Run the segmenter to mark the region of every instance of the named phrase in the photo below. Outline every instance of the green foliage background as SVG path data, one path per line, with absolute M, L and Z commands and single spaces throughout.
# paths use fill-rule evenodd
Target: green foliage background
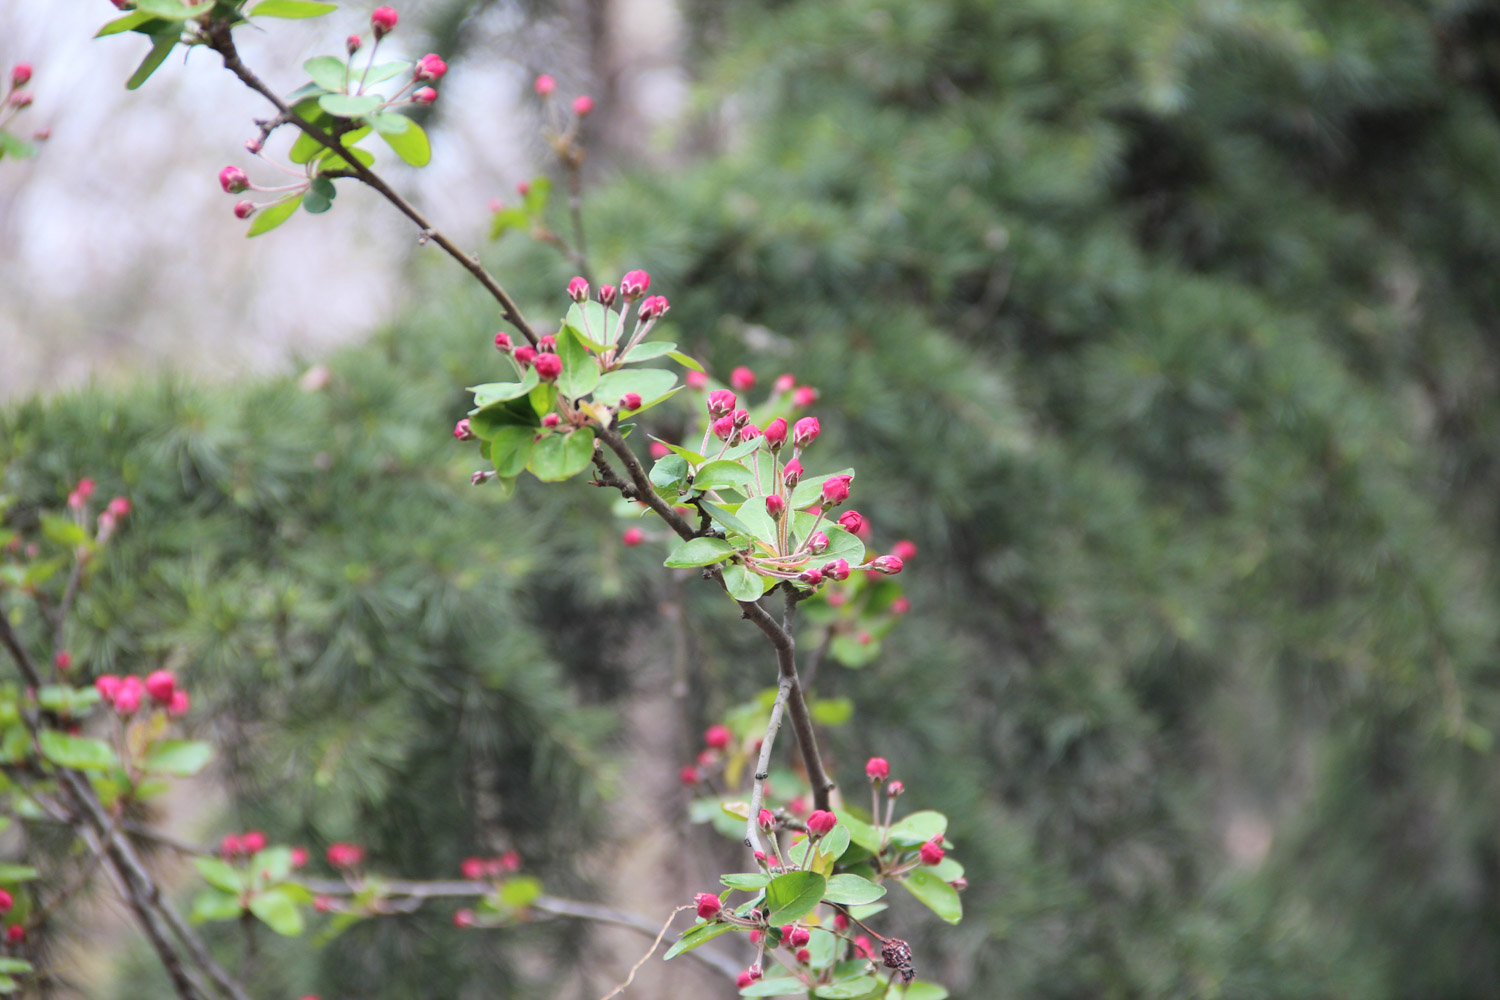
M 1500 261 L 1500 151 L 1492 48 L 1500 7 L 1484 3 L 806 0 L 695 8 L 700 37 L 727 40 L 704 65 L 703 103 L 727 150 L 677 172 L 618 176 L 592 197 L 593 240 L 606 271 L 644 265 L 673 304 L 675 337 L 722 374 L 744 362 L 768 379 L 786 369 L 822 389 L 820 457 L 859 468 L 856 501 L 885 543 L 909 535 L 923 550 L 905 576 L 915 609 L 870 668 L 822 671 L 819 688 L 855 698 L 861 723 L 830 734 L 841 779 L 855 788 L 864 754 L 884 753 L 920 804 L 946 810 L 970 876 L 965 924 L 953 931 L 910 912 L 920 969 L 970 997 L 1479 998 L 1500 992 L 1496 627 L 1496 266 Z M 586 891 L 568 860 L 598 838 L 596 798 L 612 789 L 610 705 L 631 690 L 609 629 L 652 608 L 653 553 L 618 549 L 604 499 L 580 486 L 523 490 L 507 502 L 464 483 L 475 456 L 445 440 L 468 386 L 494 371 L 489 308 L 450 269 L 420 272 L 426 304 L 332 364 L 331 385 L 166 386 L 32 401 L 0 416 L 8 492 L 50 503 L 84 472 L 137 499 L 140 511 L 82 609 L 83 657 L 100 668 L 138 669 L 174 656 L 213 709 L 243 821 L 315 843 L 357 834 L 392 871 L 442 876 L 493 837 L 518 845 L 558 891 Z M 511 977 L 519 950 L 573 946 L 532 928 L 497 946 L 447 932 L 441 916 L 356 931 L 313 959 L 331 996 L 449 995 Z M 697 593 L 703 722 L 771 680 L 770 662 L 722 599 Z M 571 272 L 509 242 L 493 263 L 544 316 Z M 1246 829 L 1269 833 L 1268 852 L 1239 847 Z

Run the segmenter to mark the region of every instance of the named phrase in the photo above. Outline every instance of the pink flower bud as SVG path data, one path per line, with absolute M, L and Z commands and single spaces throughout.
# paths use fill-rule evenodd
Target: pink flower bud
M 534 363 L 539 377 L 544 381 L 553 381 L 560 375 L 562 368 L 562 360 L 554 353 L 544 353 L 537 356 Z
M 132 509 L 132 505 L 128 498 L 118 496 L 111 499 L 106 507 L 106 512 L 118 519 L 122 519 L 130 514 Z
M 18 87 L 23 86 L 31 80 L 33 73 L 33 69 L 31 64 L 22 62 L 15 65 L 12 70 L 10 79 L 12 87 Z
M 867 936 L 861 935 L 854 940 L 854 951 L 857 958 L 875 959 L 875 950 L 870 940 Z
M 504 852 L 497 860 L 499 868 L 502 872 L 513 872 L 518 870 L 521 866 L 521 857 L 518 852 L 514 850 Z
M 732 737 L 730 730 L 722 724 L 714 724 L 707 729 L 704 734 L 704 744 L 713 749 L 724 749 L 730 744 Z
M 579 95 L 573 102 L 572 107 L 575 114 L 581 118 L 590 114 L 594 108 L 594 100 L 589 95 Z
M 735 428 L 740 429 L 747 425 L 749 420 L 749 414 L 747 410 L 743 409 L 736 409 L 731 415 L 733 419 Z
M 172 718 L 179 718 L 185 715 L 189 711 L 191 703 L 189 695 L 185 690 L 178 689 L 173 692 L 172 698 L 167 706 L 167 715 Z
M 894 575 L 900 573 L 904 566 L 903 560 L 897 555 L 892 554 L 879 557 L 873 561 L 872 566 L 878 572 L 889 575 Z
M 785 373 L 777 377 L 773 384 L 773 391 L 778 394 L 784 394 L 792 391 L 795 386 L 795 377 L 790 373 Z
M 829 833 L 838 822 L 836 815 L 832 811 L 822 810 L 816 810 L 807 817 L 806 824 L 808 831 L 811 835 L 820 837 Z
M 12 106 L 19 109 L 23 109 L 30 106 L 34 101 L 34 95 L 28 91 L 15 90 L 10 95 L 7 102 Z
M 482 859 L 475 857 L 464 858 L 460 866 L 460 873 L 465 880 L 472 881 L 478 881 L 484 878 L 486 867 L 485 863 Z
M 527 181 L 523 180 L 516 183 L 516 191 L 524 198 L 528 195 L 531 189 L 531 184 Z
M 766 831 L 772 831 L 776 825 L 776 820 L 774 814 L 771 810 L 763 808 L 759 811 L 757 819 L 759 826 Z
M 364 856 L 364 848 L 358 845 L 345 842 L 336 842 L 328 847 L 326 854 L 329 864 L 336 868 L 346 869 L 355 867 L 362 863 Z
M 763 937 L 762 933 L 758 928 L 751 930 L 748 937 L 750 945 L 758 945 Z M 756 854 L 763 857 L 763 852 L 756 851 Z
M 889 777 L 890 768 L 887 759 L 879 757 L 870 757 L 866 765 L 866 775 L 872 781 L 879 782 Z
M 756 383 L 756 377 L 753 371 L 747 367 L 739 366 L 732 370 L 729 381 L 733 388 L 741 392 L 745 392 L 753 388 Z
M 417 103 L 425 105 L 431 105 L 437 100 L 438 94 L 436 90 L 430 87 L 424 87 L 416 90 L 412 96 L 412 100 Z
M 360 35 L 356 33 L 348 35 L 345 42 L 346 52 L 351 56 L 360 49 L 362 42 Z
M 640 409 L 643 403 L 642 398 L 639 393 L 631 392 L 625 394 L 621 397 L 620 404 L 621 409 L 631 411 Z
M 235 217 L 241 220 L 249 219 L 257 210 L 257 206 L 252 202 L 248 200 L 241 200 L 234 205 L 233 210 Z
M 832 477 L 824 481 L 821 490 L 822 501 L 825 507 L 837 506 L 847 500 L 850 494 L 851 476 L 845 475 Z
M 895 615 L 905 615 L 910 609 L 910 602 L 905 596 L 895 599 L 891 606 L 891 612 Z
M 713 422 L 712 427 L 713 434 L 722 440 L 727 441 L 735 433 L 734 418 L 730 415 L 726 414 Z
M 658 295 L 648 297 L 642 301 L 639 310 L 639 317 L 642 321 L 651 322 L 663 316 L 670 308 L 668 300 L 665 296 Z
M 455 912 L 452 918 L 454 926 L 461 929 L 470 927 L 474 925 L 476 921 L 476 916 L 473 910 L 466 908 L 462 908 Z
M 737 396 L 729 390 L 714 390 L 707 395 L 707 406 L 710 417 L 717 418 L 730 413 L 734 410 L 737 404 Z
M 961 876 L 950 881 L 950 885 L 957 891 L 961 892 L 967 890 L 969 883 L 965 877 Z
M 497 349 L 503 352 L 509 352 L 512 347 L 512 341 L 508 334 L 504 332 L 497 332 L 494 337 L 494 344 Z
M 755 980 L 748 970 L 744 970 L 739 973 L 736 980 L 736 985 L 738 989 L 743 989 L 751 985 Z
M 691 786 L 696 784 L 699 780 L 699 773 L 696 767 L 689 765 L 684 765 L 679 772 L 679 779 L 682 784 L 686 786 Z
M 414 69 L 414 78 L 419 81 L 438 80 L 446 73 L 448 68 L 446 62 L 438 55 L 434 53 L 429 53 L 418 60 Z
M 529 345 L 522 345 L 515 348 L 513 355 L 514 360 L 520 365 L 523 371 L 533 363 L 537 356 L 537 349 Z
M 841 558 L 829 563 L 822 567 L 825 577 L 840 582 L 847 580 L 850 572 L 847 560 Z
M 835 913 L 833 921 L 835 929 L 841 932 L 845 931 L 849 928 L 850 924 L 849 918 L 842 912 Z
M 687 387 L 696 391 L 700 391 L 707 387 L 709 380 L 706 373 L 690 369 L 684 374 L 684 380 Z
M 458 420 L 453 431 L 454 436 L 461 441 L 466 441 L 473 440 L 475 436 L 471 430 L 469 417 Z
M 252 854 L 257 853 L 265 848 L 267 844 L 267 839 L 264 833 L 260 831 L 250 831 L 242 835 L 241 842 L 246 853 Z
M 773 519 L 779 519 L 785 510 L 787 505 L 784 497 L 779 494 L 768 494 L 765 498 L 765 504 L 767 512 Z
M 916 545 L 909 540 L 900 540 L 892 547 L 892 554 L 897 556 L 905 562 L 916 557 L 918 550 Z
M 159 670 L 153 672 L 146 677 L 144 685 L 147 692 L 154 702 L 164 705 L 169 703 L 176 689 L 176 680 L 172 672 L 168 670 Z
M 722 909 L 722 902 L 718 896 L 710 893 L 700 893 L 695 896 L 696 909 L 698 916 L 706 920 L 712 920 L 716 918 Z
M 809 416 L 798 420 L 794 427 L 793 440 L 795 447 L 800 449 L 808 447 L 820 435 L 820 426 L 818 418 Z
M 232 164 L 222 169 L 219 175 L 219 179 L 222 189 L 227 193 L 238 193 L 248 188 L 248 176 L 242 169 Z
M 549 429 L 558 427 L 561 422 L 561 418 L 559 414 L 555 413 L 548 413 L 542 419 L 542 426 Z
M 737 437 L 738 441 L 746 441 L 755 439 L 762 436 L 761 430 L 753 424 L 746 424 L 744 427 L 740 428 Z
M 615 286 L 606 284 L 601 286 L 598 291 L 598 299 L 600 303 L 606 306 L 611 306 L 616 299 L 618 294 L 618 290 Z
M 568 295 L 576 302 L 582 302 L 587 299 L 589 292 L 589 285 L 586 279 L 581 276 L 575 276 L 569 282 L 567 288 Z
M 843 513 L 838 519 L 838 523 L 848 531 L 854 534 L 858 534 L 865 528 L 865 518 L 857 511 L 851 510 Z
M 919 851 L 921 861 L 924 865 L 933 866 L 939 864 L 945 856 L 945 852 L 941 845 L 941 838 L 935 838 L 923 844 Z
M 641 545 L 645 539 L 645 533 L 640 527 L 629 527 L 622 535 L 622 543 L 628 547 L 635 547 Z
M 649 447 L 649 454 L 653 460 L 659 460 L 669 454 L 671 454 L 671 449 L 664 443 L 657 441 L 652 441 Z
M 783 927 L 783 937 L 793 948 L 800 948 L 808 944 L 810 940 L 810 932 L 807 928 L 799 926 Z
M 645 270 L 632 270 L 622 277 L 619 288 L 621 295 L 628 301 L 632 301 L 643 296 L 650 286 L 650 276 Z
M 783 473 L 783 480 L 788 488 L 795 488 L 801 481 L 804 471 L 800 461 L 794 458 L 784 466 Z
M 371 15 L 371 24 L 377 39 L 394 29 L 398 22 L 398 14 L 393 8 L 385 6 L 375 8 Z
M 290 859 L 293 868 L 299 868 L 303 867 L 308 863 L 309 857 L 309 851 L 304 847 L 299 846 L 291 848 Z
M 785 443 L 788 431 L 788 426 L 785 419 L 778 417 L 765 427 L 764 436 L 773 451 L 779 450 Z
M 117 713 L 121 715 L 131 715 L 138 710 L 145 696 L 145 689 L 139 678 L 132 676 L 122 678 L 119 689 L 114 696 L 114 706 Z
M 544 97 L 551 95 L 556 90 L 556 82 L 554 78 L 547 74 L 541 74 L 536 77 L 534 84 L 534 90 L 537 95 Z
M 556 337 L 549 334 L 541 337 L 538 341 L 536 346 L 539 353 L 556 353 L 557 345 Z
M 802 964 L 807 964 L 810 960 L 811 957 L 810 950 L 806 948 L 801 948 L 796 953 L 796 960 Z
M 887 787 L 887 794 L 891 797 L 898 797 L 904 793 L 904 784 L 899 780 L 894 780 L 889 783 Z
M 498 213 L 504 209 L 506 203 L 501 199 L 496 197 L 490 199 L 487 203 L 487 208 L 490 213 Z
M 14 900 L 12 894 L 6 890 L 0 889 L 0 913 L 7 913 L 14 907 Z
M 221 839 L 220 846 L 220 853 L 227 858 L 233 858 L 244 852 L 241 840 L 239 836 L 234 834 L 227 834 Z
M 96 488 L 95 482 L 88 477 L 84 477 L 79 480 L 74 489 L 84 500 L 90 499 Z
M 121 681 L 118 676 L 111 674 L 103 674 L 95 679 L 94 686 L 103 701 L 112 703 L 121 686 Z
M 72 662 L 72 658 L 70 653 L 66 651 L 59 651 L 54 658 L 54 664 L 59 671 L 65 672 L 70 669 Z
M 809 586 L 814 587 L 818 586 L 823 580 L 823 575 L 820 569 L 809 569 L 799 574 L 798 579 Z
M 818 391 L 810 386 L 800 386 L 795 390 L 793 398 L 794 405 L 799 408 L 805 408 L 811 406 L 818 398 Z

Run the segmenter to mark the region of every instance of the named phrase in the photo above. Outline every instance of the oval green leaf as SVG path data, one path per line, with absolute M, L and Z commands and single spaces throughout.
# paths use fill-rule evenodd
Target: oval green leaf
M 944 814 L 930 810 L 923 810 L 909 815 L 893 824 L 890 831 L 890 839 L 897 844 L 910 845 L 918 845 L 934 838 L 943 836 L 946 832 L 948 820 Z
M 161 773 L 184 777 L 196 774 L 208 764 L 213 755 L 213 747 L 205 741 L 167 740 L 158 745 L 148 754 L 143 763 L 144 770 L 151 773 Z
M 427 165 L 431 159 L 431 146 L 425 131 L 415 122 L 408 119 L 409 128 L 397 134 L 382 132 L 381 137 L 400 158 L 410 165 L 419 167 Z
M 563 367 L 557 381 L 558 390 L 564 395 L 573 399 L 580 399 L 592 391 L 598 385 L 601 375 L 598 362 L 570 327 L 564 326 L 557 336 L 557 348 Z
M 587 468 L 591 461 L 593 453 L 594 433 L 589 427 L 572 432 L 548 434 L 535 444 L 527 467 L 541 481 L 560 481 L 568 479 Z
M 768 921 L 773 925 L 796 920 L 812 911 L 822 899 L 828 881 L 822 875 L 808 871 L 787 872 L 774 878 L 766 888 L 766 904 L 769 911 Z
M 115 765 L 117 761 L 115 751 L 107 744 L 99 740 L 74 736 L 45 728 L 38 734 L 38 740 L 43 757 L 63 767 L 84 770 L 105 770 Z
M 688 930 L 663 956 L 664 961 L 669 960 L 684 952 L 689 951 L 725 933 L 735 930 L 735 924 L 717 923 L 700 924 Z
M 412 120 L 400 114 L 389 112 L 383 112 L 370 115 L 365 119 L 375 130 L 383 135 L 399 135 L 407 131 L 413 124 Z
M 741 996 L 754 997 L 805 996 L 809 986 L 800 979 L 793 977 L 778 977 L 770 979 L 762 979 L 752 983 L 739 991 Z
M 739 601 L 754 601 L 759 599 L 764 593 L 766 579 L 754 573 L 745 566 L 737 563 L 724 566 L 723 573 L 726 589 L 730 596 Z
M 866 996 L 880 990 L 882 985 L 881 981 L 872 976 L 865 975 L 840 982 L 818 987 L 814 992 L 814 996 L 823 1000 L 852 1000 Z
M 751 470 L 737 462 L 720 460 L 706 463 L 695 473 L 693 484 L 695 488 L 703 489 L 732 488 L 749 483 L 754 477 Z
M 844 873 L 832 876 L 828 881 L 828 886 L 823 896 L 827 902 L 849 905 L 861 905 L 874 902 L 885 895 L 887 888 L 856 875 Z
M 602 376 L 594 393 L 595 400 L 612 406 L 617 404 L 622 396 L 630 392 L 638 393 L 646 404 L 671 391 L 678 378 L 674 373 L 663 369 L 613 370 Z
M 729 558 L 734 554 L 734 548 L 724 539 L 704 537 L 690 539 L 684 542 L 668 556 L 663 565 L 671 568 L 684 568 L 711 565 Z
M 283 224 L 296 211 L 302 200 L 302 195 L 298 195 L 263 209 L 257 212 L 247 233 L 247 238 L 258 236 Z
M 318 104 L 328 114 L 344 118 L 356 118 L 371 114 L 383 103 L 383 99 L 376 95 L 353 95 L 334 93 L 318 97 Z
M 304 922 L 302 914 L 294 901 L 290 896 L 278 889 L 272 889 L 257 894 L 251 898 L 249 908 L 252 913 L 279 935 L 291 937 L 299 936 L 304 931 Z
M 675 351 L 676 343 L 662 341 L 660 342 L 646 342 L 638 344 L 620 359 L 621 363 L 632 364 L 671 354 Z
M 223 891 L 236 894 L 243 892 L 245 887 L 241 874 L 238 870 L 218 858 L 200 857 L 192 859 L 194 866 L 209 884 Z
M 347 88 L 348 82 L 346 61 L 333 56 L 320 56 L 307 60 L 303 65 L 303 69 L 317 85 L 332 93 L 341 93 Z
M 312 0 L 264 0 L 248 12 L 250 16 L 260 16 L 293 19 L 317 17 L 337 9 L 336 4 L 319 2 Z
M 920 868 L 912 871 L 899 880 L 914 896 L 947 923 L 958 924 L 962 918 L 962 905 L 958 892 L 948 883 L 926 870 Z

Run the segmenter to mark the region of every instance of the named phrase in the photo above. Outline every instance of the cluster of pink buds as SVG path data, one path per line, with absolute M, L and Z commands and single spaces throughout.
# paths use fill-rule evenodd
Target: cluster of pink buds
M 517 871 L 521 865 L 520 855 L 514 851 L 508 851 L 496 857 L 487 858 L 473 857 L 465 858 L 461 864 L 460 869 L 463 878 L 470 881 L 479 881 L 497 878 L 505 874 Z
M 268 841 L 264 833 L 256 829 L 240 834 L 226 834 L 221 838 L 219 849 L 221 856 L 229 860 L 249 857 L 258 853 L 266 848 Z M 304 864 L 306 852 L 303 851 Z
M 723 763 L 724 756 L 733 743 L 733 735 L 727 726 L 717 723 L 706 728 L 703 736 L 704 748 L 699 752 L 696 765 L 686 765 L 679 771 L 679 778 L 684 785 L 692 786 L 704 779 L 705 775 Z
M 738 973 L 736 981 L 736 987 L 742 990 L 748 987 L 762 978 L 763 973 L 759 965 L 754 965 Z
M 335 842 L 327 848 L 326 857 L 329 864 L 335 868 L 346 870 L 356 868 L 363 862 L 365 853 L 364 848 L 356 844 L 345 842 Z
M 70 508 L 76 510 L 83 510 L 96 488 L 94 481 L 86 477 L 79 480 L 67 498 L 67 503 Z
M 555 78 L 548 74 L 540 74 L 535 79 L 533 85 L 534 92 L 545 101 L 551 98 L 558 88 Z M 571 103 L 572 111 L 577 118 L 581 119 L 591 114 L 595 107 L 595 100 L 590 95 L 578 95 Z
M 15 65 L 11 70 L 9 90 L 7 94 L 6 102 L 10 108 L 18 110 L 28 107 L 33 103 L 34 98 L 31 92 L 21 89 L 32 79 L 33 69 L 30 63 L 23 62 Z
M 945 852 L 942 846 L 942 836 L 937 836 L 922 844 L 919 851 L 920 859 L 923 865 L 934 866 L 940 863 L 945 858 Z
M 131 674 L 122 678 L 112 674 L 101 675 L 95 681 L 95 687 L 103 701 L 111 705 L 120 716 L 134 715 L 148 698 L 171 718 L 177 718 L 186 714 L 190 707 L 190 698 L 186 691 L 178 687 L 174 675 L 169 670 L 159 670 L 149 674 L 144 680 Z

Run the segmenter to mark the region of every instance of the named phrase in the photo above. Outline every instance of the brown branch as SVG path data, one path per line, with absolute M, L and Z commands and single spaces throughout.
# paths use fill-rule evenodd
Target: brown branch
M 205 26 L 207 45 L 222 57 L 225 68 L 232 72 L 244 85 L 262 95 L 276 107 L 281 116 L 324 147 L 340 155 L 357 178 L 375 190 L 420 228 L 423 238 L 436 243 L 476 279 L 500 305 L 504 317 L 534 346 L 539 340 L 513 299 L 475 256 L 464 252 L 383 179 L 355 158 L 343 156 L 347 151 L 335 137 L 295 115 L 290 107 L 243 63 L 237 51 L 231 32 L 231 23 L 224 20 L 209 20 Z

